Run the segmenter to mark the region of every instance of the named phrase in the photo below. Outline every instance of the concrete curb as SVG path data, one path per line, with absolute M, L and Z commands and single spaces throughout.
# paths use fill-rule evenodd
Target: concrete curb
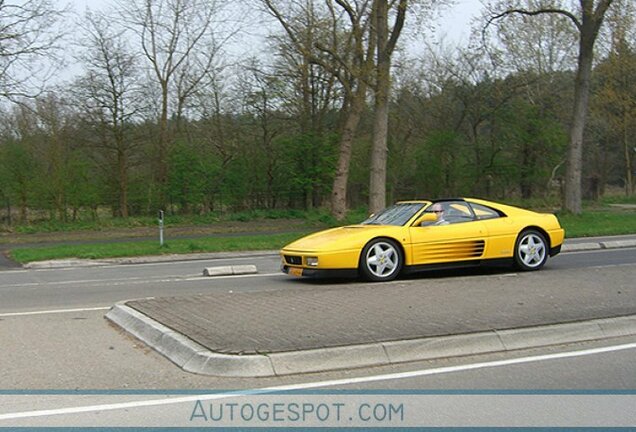
M 117 304 L 106 314 L 106 318 L 163 355 L 185 371 L 206 375 L 213 375 L 233 377 L 262 377 L 275 375 L 270 359 L 263 355 L 251 355 L 245 356 L 220 354 L 211 351 L 181 334 L 169 328 L 124 304 Z
M 103 260 L 111 265 L 116 264 L 133 264 L 156 263 L 180 261 L 197 261 L 221 259 L 227 259 L 251 257 L 257 257 L 275 255 L 279 255 L 279 250 L 262 250 L 258 251 L 245 251 L 223 252 L 196 253 L 190 254 L 175 254 L 165 255 L 145 256 L 121 258 L 114 258 Z
M 254 274 L 258 273 L 257 267 L 254 265 L 236 265 L 234 266 L 220 266 L 204 268 L 203 273 L 204 276 L 214 277 L 215 276 L 240 275 L 249 274 Z
M 600 243 L 596 242 L 592 243 L 583 243 L 563 244 L 561 251 L 563 253 L 581 251 L 594 250 L 598 250 L 602 249 Z
M 610 249 L 616 249 L 623 248 L 636 247 L 636 239 L 629 239 L 625 240 L 614 240 L 594 242 L 577 243 L 573 243 L 569 244 L 565 243 L 562 247 L 562 252 L 571 252 L 591 250 Z
M 503 329 L 467 334 L 443 336 L 336 347 L 255 355 L 232 355 L 216 353 L 133 309 L 123 304 L 117 304 L 106 314 L 107 318 L 157 351 L 186 371 L 204 375 L 227 377 L 266 377 L 385 365 L 442 358 L 501 352 L 632 335 L 636 335 L 636 315 L 514 329 Z
M 60 259 L 58 260 L 36 261 L 25 264 L 21 266 L 26 269 L 53 269 L 75 267 L 94 267 L 110 265 L 109 261 L 101 260 L 79 259 Z
M 636 240 L 615 240 L 611 241 L 604 241 L 599 243 L 603 249 L 627 248 L 632 247 L 636 247 Z

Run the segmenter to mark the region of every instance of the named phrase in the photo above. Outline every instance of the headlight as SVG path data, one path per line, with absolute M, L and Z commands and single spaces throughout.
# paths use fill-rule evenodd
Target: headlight
M 316 257 L 305 257 L 306 265 L 310 266 L 314 266 L 314 267 L 318 266 L 318 258 Z

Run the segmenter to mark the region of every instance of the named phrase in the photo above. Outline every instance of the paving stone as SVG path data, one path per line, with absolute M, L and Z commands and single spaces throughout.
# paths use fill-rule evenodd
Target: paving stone
M 277 353 L 301 350 L 311 350 L 395 341 L 530 327 L 636 314 L 636 266 L 620 266 L 611 268 L 594 268 L 563 271 L 547 268 L 540 272 L 519 273 L 513 277 L 498 274 L 444 278 L 421 276 L 409 281 L 398 281 L 390 283 L 342 285 L 319 282 L 277 291 L 220 293 L 193 296 L 157 298 L 126 302 L 130 307 L 216 353 L 240 355 Z

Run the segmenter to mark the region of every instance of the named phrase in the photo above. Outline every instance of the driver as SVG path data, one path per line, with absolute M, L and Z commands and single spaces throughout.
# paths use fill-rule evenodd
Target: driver
M 434 203 L 436 204 L 433 204 L 430 210 L 433 214 L 434 212 L 437 217 L 437 221 L 432 224 L 433 225 L 448 225 L 449 223 L 445 218 L 444 210 L 443 206 L 439 203 Z

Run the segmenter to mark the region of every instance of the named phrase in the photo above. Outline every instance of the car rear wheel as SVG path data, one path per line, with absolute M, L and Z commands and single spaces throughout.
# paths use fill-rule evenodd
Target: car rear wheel
M 400 248 L 393 240 L 387 239 L 377 239 L 368 243 L 363 249 L 360 261 L 360 269 L 363 276 L 367 279 L 373 281 L 389 281 L 395 279 L 399 274 L 403 264 L 402 252 Z
M 537 270 L 543 267 L 547 260 L 548 254 L 548 249 L 547 242 L 543 234 L 535 230 L 525 230 L 518 237 L 515 248 L 515 262 L 517 267 L 522 270 L 527 271 Z

